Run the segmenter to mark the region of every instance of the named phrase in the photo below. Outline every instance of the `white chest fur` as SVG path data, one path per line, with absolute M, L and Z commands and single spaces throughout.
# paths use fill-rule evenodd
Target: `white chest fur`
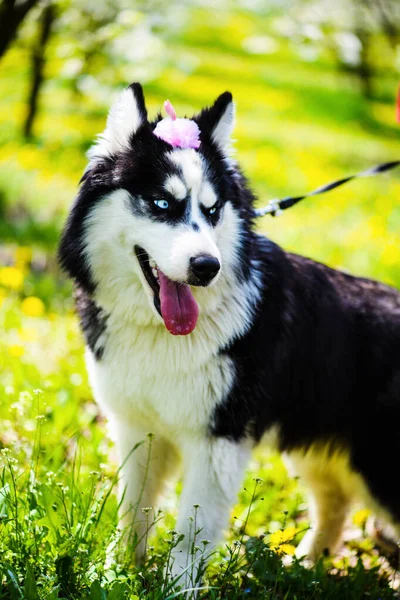
M 101 361 L 96 361 L 91 352 L 87 350 L 87 362 L 90 380 L 97 400 L 107 415 L 141 424 L 146 430 L 155 433 L 169 431 L 171 436 L 176 436 L 183 427 L 186 432 L 191 429 L 198 431 L 208 426 L 214 408 L 228 393 L 234 379 L 234 365 L 229 357 L 219 354 L 216 347 L 210 345 L 202 332 L 187 337 L 174 337 L 161 326 L 138 327 L 131 323 L 117 325 L 109 319 L 105 353 Z
M 238 283 L 233 274 L 229 272 L 219 280 L 218 285 L 207 288 L 197 288 L 193 291 L 200 308 L 200 316 L 195 330 L 188 336 L 174 336 L 169 333 L 160 319 L 155 317 L 139 281 L 133 278 L 122 294 L 118 292 L 119 286 L 105 288 L 105 292 L 99 292 L 96 301 L 108 315 L 106 329 L 98 343 L 105 347 L 101 361 L 96 361 L 89 349 L 87 353 L 87 363 L 90 380 L 97 401 L 108 416 L 139 424 L 147 431 L 165 434 L 166 428 L 174 439 L 183 430 L 203 431 L 209 426 L 214 408 L 227 396 L 234 380 L 235 372 L 234 361 L 221 351 L 225 347 L 238 336 L 242 335 L 251 324 L 253 308 L 259 297 L 258 273 L 255 269 L 253 278 L 246 282 Z

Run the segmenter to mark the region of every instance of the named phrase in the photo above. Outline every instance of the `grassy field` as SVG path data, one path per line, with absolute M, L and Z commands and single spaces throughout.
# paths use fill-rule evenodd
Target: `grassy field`
M 25 107 L 28 54 L 22 43 L 11 50 L 0 65 L 0 397 L 1 401 L 0 460 L 0 599 L 52 600 L 58 598 L 104 600 L 177 598 L 163 581 L 163 569 L 171 549 L 177 492 L 171 488 L 162 515 L 150 515 L 152 544 L 147 565 L 138 571 L 131 564 L 131 556 L 111 549 L 117 544 L 117 503 L 114 490 L 118 475 L 112 446 L 88 385 L 83 358 L 83 346 L 71 300 L 71 287 L 57 270 L 55 251 L 59 231 L 85 165 L 84 151 L 103 127 L 110 98 L 101 88 L 90 95 L 76 95 L 61 70 L 62 59 L 51 49 L 36 139 L 26 144 L 19 135 Z M 223 16 L 213 22 L 200 10 L 182 33 L 169 38 L 169 59 L 159 74 L 145 86 L 149 111 L 155 113 L 168 96 L 180 113 L 192 113 L 229 88 L 237 101 L 238 122 L 236 132 L 238 156 L 263 205 L 271 197 L 300 193 L 331 180 L 384 161 L 400 158 L 400 137 L 394 118 L 395 77 L 390 69 L 376 81 L 377 91 L 374 101 L 364 101 L 350 75 L 339 73 L 326 56 L 313 63 L 303 61 L 285 39 L 279 40 L 276 51 L 268 56 L 246 52 L 246 41 L 260 32 L 263 23 L 249 14 Z M 393 599 L 395 574 L 374 549 L 372 541 L 365 535 L 366 510 L 356 510 L 349 525 L 349 540 L 337 558 L 323 560 L 313 570 L 289 559 L 307 526 L 305 495 L 299 483 L 289 479 L 279 457 L 256 454 L 232 514 L 228 542 L 214 556 L 205 582 L 211 587 L 203 595 L 210 599 Z M 357 181 L 326 196 L 308 200 L 278 219 L 260 219 L 260 229 L 285 247 L 353 273 L 374 277 L 400 287 L 399 245 L 400 211 L 397 176 Z M 128 83 L 125 70 L 120 78 L 122 84 Z

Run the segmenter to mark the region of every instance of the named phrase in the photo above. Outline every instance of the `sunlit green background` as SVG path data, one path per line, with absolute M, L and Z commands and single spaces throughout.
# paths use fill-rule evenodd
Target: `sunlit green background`
M 171 98 L 180 114 L 194 112 L 228 88 L 237 102 L 237 154 L 262 203 L 275 196 L 300 193 L 331 179 L 400 155 L 399 131 L 394 119 L 394 101 L 400 60 L 397 51 L 376 25 L 367 44 L 371 65 L 371 99 L 363 96 L 363 81 L 357 74 L 362 48 L 357 33 L 357 17 L 352 31 L 349 5 L 343 14 L 323 2 L 275 3 L 247 3 L 222 2 L 212 6 L 205 3 L 146 3 L 141 10 L 106 3 L 86 2 L 76 6 L 59 4 L 54 29 L 46 50 L 45 81 L 40 93 L 38 114 L 31 141 L 26 142 L 21 136 L 29 89 L 31 55 L 37 41 L 37 11 L 28 16 L 18 38 L 0 63 L 1 90 L 0 131 L 0 207 L 3 223 L 0 232 L 7 241 L 43 245 L 53 249 L 63 219 L 85 165 L 84 151 L 104 126 L 106 111 L 118 89 L 136 79 L 144 84 L 150 114 L 159 110 L 165 98 Z M 393 283 L 400 282 L 396 250 L 400 211 L 396 194 L 398 180 L 381 178 L 353 184 L 295 209 L 281 219 L 260 221 L 260 228 L 288 248 L 358 273 L 371 275 Z
M 0 446 L 12 448 L 23 472 L 29 464 L 37 429 L 37 415 L 47 417 L 40 421 L 39 469 L 63 474 L 79 444 L 83 477 L 95 468 L 112 473 L 104 424 L 93 402 L 83 363 L 83 344 L 72 308 L 71 286 L 58 271 L 55 254 L 58 236 L 86 162 L 85 153 L 94 137 L 103 130 L 109 105 L 120 89 L 135 80 L 143 83 L 150 116 L 157 113 L 166 97 L 172 101 L 179 115 L 195 113 L 226 89 L 232 92 L 237 104 L 236 153 L 263 206 L 270 198 L 301 193 L 380 162 L 400 159 L 400 126 L 395 123 L 395 98 L 400 69 L 400 17 L 397 2 L 365 3 L 359 0 L 331 2 L 238 0 L 184 2 L 66 1 L 54 2 L 51 29 L 44 51 L 43 82 L 39 92 L 37 113 L 29 136 L 23 135 L 33 74 L 32 61 L 38 50 L 44 12 L 51 2 L 36 2 L 0 62 L 0 404 L 1 416 Z M 400 288 L 399 235 L 400 219 L 399 174 L 359 180 L 330 193 L 306 201 L 276 219 L 266 217 L 258 222 L 259 229 L 286 248 L 357 274 L 374 277 Z M 289 482 L 278 458 L 258 458 L 253 465 L 253 473 L 260 471 L 267 482 L 262 505 L 257 503 L 250 531 L 258 534 L 272 518 L 272 530 L 283 524 L 298 528 L 304 509 L 296 482 Z M 236 517 L 245 511 L 247 492 L 243 492 Z

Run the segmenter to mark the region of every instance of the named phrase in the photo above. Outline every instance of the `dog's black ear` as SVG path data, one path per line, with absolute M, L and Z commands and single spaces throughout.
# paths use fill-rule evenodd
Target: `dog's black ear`
M 213 106 L 205 109 L 195 118 L 199 126 L 201 133 L 201 139 L 209 138 L 218 148 L 225 155 L 230 147 L 232 141 L 231 138 L 235 122 L 235 105 L 232 99 L 232 94 L 227 91 L 220 95 L 216 100 Z
M 112 155 L 129 147 L 132 136 L 137 132 L 140 127 L 147 123 L 147 113 L 142 86 L 138 83 L 133 83 L 121 93 L 111 108 L 108 115 L 106 128 L 88 152 L 88 157 L 91 161 Z

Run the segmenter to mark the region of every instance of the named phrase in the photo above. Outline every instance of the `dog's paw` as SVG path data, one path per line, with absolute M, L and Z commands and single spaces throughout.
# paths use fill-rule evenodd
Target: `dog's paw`
M 317 531 L 312 530 L 310 529 L 305 535 L 296 549 L 295 555 L 297 559 L 302 559 L 302 563 L 306 568 L 310 568 L 322 557 L 330 556 L 331 551 L 324 543 L 323 535 Z
M 388 524 L 383 522 L 376 518 L 372 518 L 367 521 L 367 527 L 366 525 L 367 532 L 372 538 L 378 550 L 389 562 L 394 568 L 399 569 L 400 561 L 400 541 L 393 527 Z
M 295 554 L 298 559 L 303 559 L 310 564 L 314 563 L 318 557 L 318 551 L 315 532 L 311 530 L 308 530 L 301 541 L 297 547 Z

